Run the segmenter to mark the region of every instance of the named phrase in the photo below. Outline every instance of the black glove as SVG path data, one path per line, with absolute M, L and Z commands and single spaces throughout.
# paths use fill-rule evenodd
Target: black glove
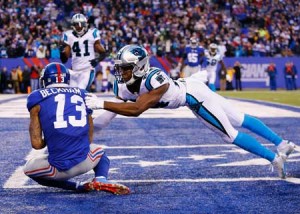
M 100 60 L 99 58 L 95 58 L 95 59 L 90 60 L 90 63 L 93 68 L 94 68 L 99 64 Z
M 99 54 L 99 57 L 91 60 L 90 61 L 91 66 L 94 68 L 99 64 L 99 62 L 105 59 L 107 55 L 107 52 Z
M 62 43 L 59 47 L 60 54 L 60 58 L 62 62 L 62 63 L 66 63 L 68 61 L 68 57 L 66 57 L 64 50 L 67 45 L 63 43 L 63 45 Z
M 61 43 L 63 44 L 59 45 L 59 50 L 61 53 L 65 51 L 64 50 L 67 45 L 65 43 Z

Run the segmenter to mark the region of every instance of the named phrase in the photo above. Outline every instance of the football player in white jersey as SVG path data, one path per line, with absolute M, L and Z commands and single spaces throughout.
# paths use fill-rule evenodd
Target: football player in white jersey
M 70 82 L 70 86 L 74 87 L 78 87 L 82 89 L 89 89 L 89 87 L 92 83 L 95 77 L 95 68 L 101 60 L 103 60 L 106 56 L 106 51 L 100 42 L 100 35 L 98 29 L 88 29 L 88 25 L 86 17 L 82 14 L 75 14 L 72 18 L 72 30 L 69 30 L 63 33 L 61 50 L 60 54 L 61 62 L 66 63 L 71 54 L 72 56 L 72 70 L 70 70 L 71 78 Z
M 115 60 L 116 76 L 114 87 L 115 96 L 121 100 L 130 102 L 123 102 L 119 103 L 106 101 L 100 99 L 94 94 L 88 94 L 85 99 L 87 106 L 93 109 L 104 109 L 110 111 L 112 116 L 114 114 L 119 114 L 127 116 L 138 116 L 149 108 L 168 108 L 172 109 L 187 106 L 196 116 L 201 121 L 224 139 L 227 143 L 232 143 L 247 151 L 257 155 L 270 161 L 277 170 L 280 177 L 284 179 L 285 175 L 284 164 L 288 155 L 294 150 L 295 144 L 289 141 L 284 140 L 258 119 L 254 117 L 240 112 L 231 105 L 228 100 L 209 89 L 199 78 L 197 73 L 184 79 L 172 80 L 165 72 L 158 68 L 150 67 L 148 53 L 144 48 L 136 45 L 128 45 L 120 49 Z M 253 137 L 246 133 L 240 131 L 233 127 L 233 125 L 246 128 L 270 141 L 277 146 L 278 154 L 266 148 Z M 102 117 L 100 121 L 108 121 L 113 117 Z
M 207 66 L 206 68 L 207 72 L 208 84 L 209 88 L 213 91 L 216 91 L 215 83 L 216 79 L 216 73 L 219 62 L 221 66 L 221 69 L 226 72 L 226 67 L 223 61 L 223 57 L 222 56 L 217 50 L 218 47 L 217 46 L 215 43 L 211 43 L 208 50 L 205 50 L 205 56 L 207 60 Z

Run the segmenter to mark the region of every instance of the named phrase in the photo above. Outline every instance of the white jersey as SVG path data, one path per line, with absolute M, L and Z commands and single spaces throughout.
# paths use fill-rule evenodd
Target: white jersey
M 151 67 L 147 73 L 142 79 L 139 92 L 133 93 L 129 91 L 125 83 L 119 83 L 115 82 L 114 89 L 115 95 L 125 101 L 131 101 L 135 102 L 137 98 L 141 95 L 166 84 L 169 84 L 169 88 L 159 101 L 155 107 L 160 108 L 167 108 L 172 109 L 187 105 L 199 119 L 203 120 L 208 127 L 220 134 L 228 142 L 233 142 L 233 141 L 237 135 L 237 130 L 235 130 L 229 122 L 229 119 L 233 125 L 241 126 L 245 114 L 238 112 L 225 98 L 210 90 L 205 83 L 202 82 L 199 77 L 199 72 L 189 77 L 173 81 L 167 74 L 158 68 Z
M 73 30 L 69 30 L 64 33 L 62 38 L 64 43 L 65 43 L 71 47 L 72 59 L 72 70 L 76 71 L 80 70 L 84 70 L 88 68 L 91 68 L 91 65 L 89 61 L 95 58 L 94 44 L 97 40 L 100 40 L 100 35 L 98 29 L 89 29 L 84 35 L 80 36 L 76 35 Z
M 158 68 L 151 67 L 147 73 L 143 78 L 141 83 L 139 92 L 133 93 L 129 91 L 125 83 L 115 83 L 114 88 L 114 92 L 116 96 L 126 101 L 128 100 L 132 101 L 136 101 L 137 97 L 143 94 L 160 87 L 161 85 L 169 84 L 169 87 L 166 93 L 162 96 L 160 100 L 154 108 L 177 108 L 185 105 L 186 99 L 186 87 L 183 82 L 177 81 L 173 81 L 165 72 Z
M 219 62 L 222 61 L 223 58 L 221 54 L 218 52 L 213 56 L 210 54 L 208 50 L 205 50 L 205 56 L 207 59 L 207 61 L 208 63 L 206 68 L 208 72 L 215 72 L 217 68 Z

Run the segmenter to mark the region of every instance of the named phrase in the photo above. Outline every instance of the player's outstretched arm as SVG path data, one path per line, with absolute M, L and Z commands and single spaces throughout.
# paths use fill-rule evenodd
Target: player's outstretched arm
M 138 97 L 139 98 L 135 101 L 137 102 L 127 103 L 118 103 L 106 101 L 102 100 L 97 97 L 93 95 L 89 96 L 86 96 L 85 100 L 88 107 L 92 109 L 103 109 L 119 114 L 126 116 L 134 116 L 136 117 L 148 109 L 155 106 L 159 101 L 165 92 L 168 90 L 169 84 L 164 84 L 158 88 L 153 90 Z

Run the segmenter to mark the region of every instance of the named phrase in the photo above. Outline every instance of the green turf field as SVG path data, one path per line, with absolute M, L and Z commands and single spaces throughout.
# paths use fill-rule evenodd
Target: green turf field
M 259 90 L 247 90 L 245 91 L 218 91 L 219 94 L 225 97 L 239 98 L 255 100 L 260 100 L 272 102 L 277 103 L 285 104 L 289 105 L 298 106 L 300 107 L 300 90 L 292 91 L 279 90 L 274 92 L 275 91 Z

